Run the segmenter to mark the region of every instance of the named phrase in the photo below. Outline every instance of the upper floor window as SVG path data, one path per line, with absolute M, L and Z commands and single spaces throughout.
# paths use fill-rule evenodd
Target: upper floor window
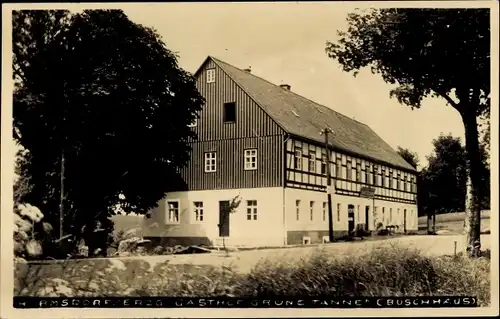
M 352 173 L 351 164 L 349 161 L 347 164 L 347 179 L 350 180 L 351 180 Z
M 257 220 L 257 201 L 255 200 L 248 200 L 247 203 L 247 220 Z
M 207 69 L 207 83 L 214 83 L 215 81 L 215 70 L 214 68 L 212 69 Z
M 316 157 L 314 153 L 310 153 L 309 155 L 308 168 L 309 172 L 313 172 L 313 174 L 316 170 Z
M 321 174 L 326 175 L 327 173 L 327 161 L 326 154 L 322 154 L 321 165 Z
M 294 168 L 300 170 L 302 166 L 302 149 L 299 147 L 295 147 L 294 160 Z
M 223 118 L 224 122 L 236 122 L 236 103 L 234 102 L 230 102 L 228 103 L 224 103 L 224 107 L 223 112 L 224 110 Z
M 167 209 L 168 207 L 166 222 L 169 223 L 179 223 L 179 202 L 177 201 L 167 201 Z
M 194 202 L 194 216 L 195 222 L 202 222 L 203 220 L 203 202 Z
M 257 168 L 257 149 L 247 149 L 249 150 L 245 150 L 244 153 L 245 165 L 244 163 L 245 170 L 256 170 Z
M 205 162 L 204 164 L 205 168 L 205 172 L 216 172 L 216 152 L 206 152 L 204 156 L 205 156 Z

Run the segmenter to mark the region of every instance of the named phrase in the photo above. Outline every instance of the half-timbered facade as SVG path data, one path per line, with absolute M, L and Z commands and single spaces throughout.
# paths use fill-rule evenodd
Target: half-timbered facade
M 368 126 L 296 94 L 286 85 L 277 86 L 252 74 L 250 70 L 242 70 L 209 56 L 196 73 L 198 91 L 207 99 L 199 117 L 191 126 L 199 137 L 192 144 L 191 159 L 182 174 L 186 186 L 168 194 L 145 220 L 145 237 L 173 244 L 195 244 L 218 245 L 223 237 L 230 245 L 261 246 L 323 242 L 328 237 L 327 184 L 327 165 L 329 165 L 333 184 L 332 205 L 334 234 L 340 236 L 360 227 L 370 230 L 393 225 L 397 231 L 410 232 L 417 230 L 416 179 L 415 170 L 372 130 Z M 237 196 L 242 200 L 233 214 L 227 214 L 227 204 Z M 320 133 L 325 127 L 330 129 L 328 150 Z M 326 161 L 329 152 L 330 164 Z

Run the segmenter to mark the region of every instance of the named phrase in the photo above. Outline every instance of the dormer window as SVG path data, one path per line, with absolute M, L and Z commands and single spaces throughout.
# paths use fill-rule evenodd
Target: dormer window
M 214 83 L 215 81 L 215 69 L 208 69 L 207 72 L 207 83 Z
M 228 123 L 235 122 L 236 122 L 236 103 L 232 102 L 228 103 L 224 103 L 224 107 L 223 111 L 224 111 L 223 119 L 225 123 L 230 122 Z

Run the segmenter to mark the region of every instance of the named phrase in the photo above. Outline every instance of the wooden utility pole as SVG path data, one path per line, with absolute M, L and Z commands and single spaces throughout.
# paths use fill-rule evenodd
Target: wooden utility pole
M 325 139 L 326 159 L 327 163 L 326 163 L 327 185 L 328 210 L 329 224 L 329 242 L 333 242 L 334 240 L 333 229 L 333 221 L 332 204 L 330 188 L 331 184 L 330 160 L 330 153 L 328 141 L 328 134 L 333 132 L 330 128 L 326 128 L 320 133 L 325 135 Z
M 64 187 L 65 167 L 65 161 L 64 152 L 62 152 L 61 157 L 61 166 L 60 171 L 61 169 L 60 180 L 60 212 L 59 221 L 59 234 L 60 240 L 62 239 L 63 235 L 63 230 L 64 210 Z

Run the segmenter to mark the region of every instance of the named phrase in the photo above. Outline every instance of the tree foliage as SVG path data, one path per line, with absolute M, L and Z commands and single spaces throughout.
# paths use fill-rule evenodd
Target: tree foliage
M 420 108 L 423 100 L 428 97 L 440 97 L 460 113 L 465 129 L 468 179 L 469 177 L 466 205 L 466 229 L 468 250 L 475 249 L 480 239 L 481 173 L 481 158 L 478 137 L 478 116 L 489 116 L 490 104 L 490 9 L 399 9 L 393 8 L 358 11 L 348 15 L 348 30 L 338 32 L 339 39 L 335 43 L 327 41 L 326 54 L 340 63 L 344 71 L 356 74 L 362 68 L 369 67 L 372 73 L 381 75 L 384 81 L 395 86 L 390 92 L 390 96 L 396 98 L 402 104 L 414 108 Z
M 410 151 L 409 149 L 403 148 L 398 146 L 397 151 L 400 156 L 413 167 L 416 169 L 418 168 L 419 162 L 418 154 L 415 152 Z
M 419 172 L 419 192 L 418 197 L 421 214 L 436 214 L 452 212 L 460 212 L 465 210 L 465 199 L 467 176 L 466 152 L 461 139 L 450 135 L 441 135 L 432 141 L 433 151 L 427 158 L 428 164 Z M 480 187 L 483 195 L 482 209 L 489 209 L 489 191 L 490 182 L 489 178 L 490 174 L 486 159 L 485 152 L 482 148 L 481 182 Z
M 117 203 L 127 212 L 144 213 L 153 208 L 170 188 L 180 182 L 179 171 L 189 160 L 190 149 L 189 141 L 197 138 L 189 126 L 205 102 L 196 88 L 194 77 L 180 68 L 177 63 L 177 56 L 168 49 L 156 31 L 133 22 L 120 10 L 88 10 L 72 15 L 65 11 L 31 10 L 13 12 L 14 76 L 18 83 L 14 95 L 14 137 L 29 153 L 29 160 L 22 165 L 22 173 L 30 177 L 32 189 L 23 200 L 35 205 L 47 214 L 52 223 L 58 224 L 56 217 L 58 211 L 61 177 L 61 162 L 64 157 L 65 219 L 65 233 L 80 234 L 84 225 L 91 230 L 98 221 L 109 226 L 108 218 Z

